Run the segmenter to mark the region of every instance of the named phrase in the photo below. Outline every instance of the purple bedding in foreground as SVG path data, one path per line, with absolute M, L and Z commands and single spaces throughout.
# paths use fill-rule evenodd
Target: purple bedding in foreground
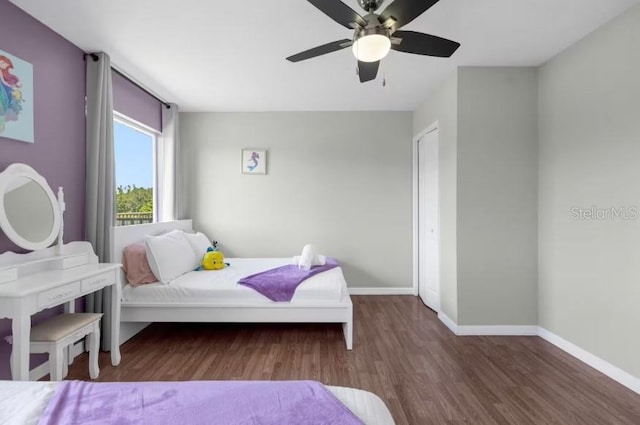
M 94 383 L 79 381 L 63 381 L 50 401 L 38 425 L 76 424 L 111 425 L 195 425 L 216 424 L 251 425 L 325 424 L 364 425 L 361 421 L 320 383 L 312 381 L 208 381 L 117 383 Z
M 251 288 L 270 299 L 274 301 L 286 302 L 291 301 L 298 286 L 305 280 L 315 275 L 339 266 L 337 260 L 332 258 L 327 258 L 325 266 L 314 266 L 308 271 L 303 270 L 292 264 L 279 267 L 242 278 L 238 282 L 238 284 Z

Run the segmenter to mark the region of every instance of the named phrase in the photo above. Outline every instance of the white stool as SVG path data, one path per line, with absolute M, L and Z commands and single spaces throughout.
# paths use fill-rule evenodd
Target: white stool
M 89 354 L 89 368 L 91 380 L 97 378 L 99 374 L 98 358 L 100 337 L 99 322 L 103 314 L 87 313 L 70 313 L 56 316 L 31 328 L 30 353 L 49 353 L 50 375 L 50 381 L 60 381 L 67 375 L 68 359 L 66 358 L 67 348 L 86 336 Z

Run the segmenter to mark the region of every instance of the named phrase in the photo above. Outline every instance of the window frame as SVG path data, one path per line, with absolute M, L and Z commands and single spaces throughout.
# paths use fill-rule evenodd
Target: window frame
M 113 112 L 113 122 L 125 125 L 133 129 L 151 137 L 152 141 L 153 171 L 152 179 L 153 179 L 153 223 L 158 223 L 160 220 L 160 210 L 158 202 L 160 198 L 159 193 L 158 168 L 161 160 L 161 151 L 158 147 L 158 141 L 161 135 L 161 133 L 150 127 L 115 110 Z M 114 166 L 117 167 L 115 153 L 115 136 L 114 139 Z

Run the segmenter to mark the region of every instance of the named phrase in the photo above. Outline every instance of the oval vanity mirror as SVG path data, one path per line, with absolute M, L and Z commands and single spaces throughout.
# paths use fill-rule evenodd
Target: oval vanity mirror
M 21 248 L 29 250 L 37 250 L 46 248 L 52 245 L 60 232 L 61 216 L 57 201 L 51 189 L 44 178 L 32 168 L 24 164 L 12 164 L 4 172 L 0 173 L 0 227 L 9 239 Z

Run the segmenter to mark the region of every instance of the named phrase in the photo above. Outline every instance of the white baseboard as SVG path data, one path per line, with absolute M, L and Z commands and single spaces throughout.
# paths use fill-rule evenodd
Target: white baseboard
M 544 328 L 537 326 L 461 326 L 457 324 L 445 314 L 440 312 L 437 317 L 457 336 L 538 336 L 574 357 L 597 370 L 612 379 L 636 393 L 640 394 L 640 379 L 570 342 Z
M 456 335 L 461 336 L 538 336 L 538 326 L 510 326 L 506 325 L 502 326 L 464 326 L 458 325 Z
M 553 333 L 544 328 L 539 327 L 539 336 L 562 350 L 626 387 L 639 394 L 640 394 L 640 378 L 634 376 L 591 353 Z
M 119 345 L 123 344 L 151 324 L 151 323 L 127 322 L 121 322 L 120 329 L 120 338 Z
M 492 325 L 488 326 L 473 326 L 459 325 L 442 312 L 438 313 L 438 317 L 456 336 L 538 336 L 538 326 L 520 326 L 500 325 L 496 326 Z
M 449 329 L 453 333 L 458 336 L 458 325 L 450 318 L 444 313 L 440 311 L 437 315 L 438 319 L 444 323 Z
M 45 362 L 33 369 L 29 373 L 29 381 L 37 381 L 49 374 L 50 369 L 48 359 Z M 84 341 L 80 341 L 74 344 L 73 352 L 73 356 L 75 357 L 85 352 Z
M 414 290 L 412 287 L 408 287 L 392 288 L 394 287 L 376 288 L 352 287 L 348 289 L 350 295 L 414 295 Z

